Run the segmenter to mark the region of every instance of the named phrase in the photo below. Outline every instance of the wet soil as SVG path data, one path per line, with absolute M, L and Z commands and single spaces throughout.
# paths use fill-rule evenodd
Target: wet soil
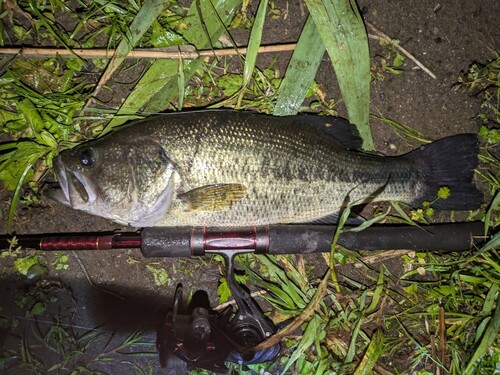
M 363 0 L 358 2 L 366 19 L 391 37 L 400 40 L 401 44 L 438 77 L 434 80 L 407 58 L 404 64 L 404 73 L 399 75 L 386 73 L 372 84 L 371 114 L 381 115 L 414 128 L 432 139 L 465 132 L 477 132 L 481 123 L 475 118 L 480 111 L 480 100 L 453 88 L 461 72 L 475 61 L 484 62 L 494 57 L 494 51 L 500 50 L 499 23 L 500 7 L 496 0 L 449 2 L 426 0 L 407 2 L 388 0 L 376 2 Z M 137 250 L 118 250 L 106 252 L 67 252 L 69 269 L 57 270 L 52 264 L 56 257 L 52 254 L 40 254 L 42 261 L 49 265 L 48 279 L 62 283 L 62 293 L 69 290 L 72 297 L 55 297 L 47 303 L 53 309 L 59 306 L 60 314 L 67 317 L 67 322 L 83 327 L 102 327 L 105 332 L 117 329 L 124 334 L 142 328 L 151 333 L 147 338 L 154 344 L 153 331 L 165 309 L 169 305 L 177 284 L 181 283 L 193 290 L 206 289 L 216 305 L 216 292 L 221 270 L 220 264 L 212 259 L 169 259 L 145 260 Z M 22 234 L 37 233 L 79 232 L 131 230 L 105 220 L 72 210 L 43 198 L 40 206 L 20 208 L 14 222 L 15 231 Z M 280 1 L 274 1 L 275 7 L 282 10 L 286 16 L 267 20 L 264 36 L 264 44 L 296 42 L 306 16 L 305 6 L 297 1 Z M 12 272 L 11 261 L 2 259 L 0 307 L 0 314 L 24 315 L 15 303 L 20 297 L 19 291 L 32 291 L 37 288 L 37 282 L 20 277 Z M 378 151 L 390 155 L 406 153 L 412 146 L 403 141 L 391 127 L 376 119 L 372 119 L 372 128 Z M 329 98 L 340 98 L 328 56 L 325 55 L 316 79 Z M 6 219 L 11 195 L 5 192 L 1 194 L 0 211 L 0 233 L 6 233 Z M 168 272 L 168 282 L 160 287 L 155 284 L 152 271 L 146 267 L 163 268 Z M 388 51 L 371 39 L 370 45 L 374 63 Z M 290 54 L 282 53 L 277 58 L 275 67 L 284 73 Z M 257 63 L 264 69 L 275 56 L 262 56 Z M 246 44 L 245 33 L 238 32 L 235 36 L 238 43 Z M 319 255 L 317 265 L 319 274 L 327 267 Z M 393 268 L 396 275 L 403 271 L 403 266 L 395 260 Z M 346 116 L 345 110 L 341 103 L 338 107 L 339 115 Z M 363 277 L 355 270 L 351 270 L 350 277 Z M 157 374 L 157 363 L 152 360 L 151 365 Z M 118 90 L 114 97 L 124 97 Z M 118 369 L 107 369 L 111 373 L 117 373 Z

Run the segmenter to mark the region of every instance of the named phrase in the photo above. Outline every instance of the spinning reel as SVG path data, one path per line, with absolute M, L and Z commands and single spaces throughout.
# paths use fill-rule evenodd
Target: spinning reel
M 231 305 L 219 312 L 212 310 L 207 293 L 200 290 L 194 293 L 189 304 L 184 306 L 182 285 L 178 286 L 174 297 L 172 310 L 168 312 L 163 323 L 158 332 L 157 344 L 160 355 L 160 364 L 171 372 L 179 373 L 181 369 L 194 368 L 202 368 L 216 372 L 221 372 L 228 369 L 223 362 L 234 362 L 242 364 L 260 363 L 270 361 L 277 357 L 280 351 L 280 346 L 276 345 L 254 353 L 251 349 L 273 334 L 275 330 L 273 323 L 265 317 L 259 307 L 249 294 L 234 279 L 233 254 L 223 252 L 226 263 L 226 277 L 237 307 L 235 312 Z

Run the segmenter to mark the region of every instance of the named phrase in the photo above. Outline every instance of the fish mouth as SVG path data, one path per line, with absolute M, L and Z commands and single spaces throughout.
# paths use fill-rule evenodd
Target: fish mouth
M 64 205 L 74 208 L 81 208 L 86 206 L 95 202 L 96 198 L 96 191 L 95 184 L 86 176 L 78 170 L 70 170 L 65 166 L 60 157 L 55 158 L 55 170 L 59 183 L 60 189 L 49 190 L 47 193 L 48 197 Z

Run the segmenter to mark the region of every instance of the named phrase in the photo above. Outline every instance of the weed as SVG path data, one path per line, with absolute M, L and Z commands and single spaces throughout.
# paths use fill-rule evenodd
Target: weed
M 454 88 L 463 89 L 474 95 L 479 95 L 483 98 L 482 107 L 485 111 L 477 116 L 485 123 L 493 122 L 498 126 L 500 123 L 500 57 L 496 57 L 485 64 L 475 63 L 470 66 L 467 71 L 460 76 L 459 82 Z M 482 128 L 480 135 L 486 135 L 486 139 L 488 139 L 489 132 Z M 493 131 L 491 135 L 495 138 L 496 131 Z
M 139 264 L 143 266 L 150 272 L 154 282 L 158 286 L 163 286 L 171 283 L 171 279 L 166 269 L 159 266 L 159 262 L 144 262 L 142 259 L 138 260 L 131 256 L 127 257 L 127 263 L 131 265 L 134 264 Z
M 15 62 L 0 78 L 0 110 L 2 122 L 0 130 L 9 134 L 15 140 L 0 144 L 0 180 L 7 189 L 15 190 L 8 221 L 11 228 L 15 207 L 21 196 L 21 186 L 25 183 L 30 183 L 33 188 L 29 195 L 25 197 L 24 202 L 37 202 L 33 192 L 37 190 L 37 184 L 52 166 L 53 159 L 61 149 L 71 146 L 74 140 L 83 137 L 75 130 L 73 117 L 82 107 L 85 94 L 85 84 L 79 79 L 67 74 L 75 71 L 56 59 L 50 59 L 44 63 L 24 61 Z M 34 76 L 32 71 L 37 71 L 39 75 Z M 66 92 L 59 92 L 63 88 Z
M 1 327 L 6 333 L 21 331 L 22 335 L 9 334 L 11 345 L 16 345 L 21 349 L 15 352 L 8 350 L 0 352 L 0 369 L 17 372 L 22 371 L 34 374 L 56 373 L 91 374 L 103 373 L 112 362 L 115 369 L 127 373 L 139 367 L 152 369 L 157 359 L 154 337 L 138 330 L 126 335 L 122 333 L 109 332 L 99 327 L 84 327 L 76 325 L 72 322 L 76 302 L 70 290 L 60 283 L 43 281 L 32 286 L 27 293 L 16 301 L 19 307 L 26 309 L 25 317 L 0 319 Z
M 67 265 L 68 260 L 68 256 L 63 252 L 56 252 L 55 254 L 55 258 L 52 264 L 54 265 L 56 270 L 67 270 L 69 267 L 68 263 Z
M 171 281 L 167 271 L 164 268 L 160 267 L 156 267 L 150 264 L 149 264 L 145 266 L 151 273 L 153 277 L 154 283 L 159 286 L 161 286 L 172 283 L 171 282 Z
M 430 143 L 431 141 L 427 138 L 426 138 L 424 134 L 417 130 L 407 125 L 399 123 L 395 121 L 385 117 L 382 115 L 376 116 L 372 114 L 372 118 L 375 118 L 385 123 L 393 128 L 402 139 L 406 142 L 411 145 L 413 141 L 416 141 L 424 143 Z
M 396 47 L 398 46 L 399 40 L 394 39 L 389 42 L 385 40 L 381 39 L 378 43 L 383 47 L 385 54 L 382 56 L 376 56 L 372 65 L 371 70 L 372 78 L 376 80 L 383 80 L 385 73 L 399 74 L 403 74 L 405 72 L 402 68 L 405 59 L 403 55 L 400 54 Z

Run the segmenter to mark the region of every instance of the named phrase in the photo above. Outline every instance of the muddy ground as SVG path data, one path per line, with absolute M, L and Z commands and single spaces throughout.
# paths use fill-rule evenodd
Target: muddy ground
M 385 73 L 383 79 L 372 83 L 371 111 L 412 127 L 433 139 L 464 132 L 477 132 L 481 123 L 475 116 L 480 112 L 480 102 L 477 98 L 453 89 L 460 73 L 475 61 L 483 62 L 494 57 L 494 51 L 500 50 L 499 23 L 500 7 L 496 0 L 448 2 L 428 0 L 414 1 L 383 0 L 378 2 L 358 1 L 366 19 L 391 37 L 399 39 L 402 45 L 437 76 L 435 80 L 407 59 L 403 67 L 404 73 L 400 75 Z M 68 252 L 68 270 L 57 270 L 50 264 L 55 260 L 53 255 L 42 255 L 43 261 L 49 264 L 48 279 L 53 281 L 53 294 L 48 303 L 51 310 L 69 318 L 74 326 L 97 328 L 107 332 L 117 328 L 122 335 L 142 326 L 150 333 L 143 337 L 144 341 L 155 342 L 153 331 L 171 298 L 178 282 L 194 289 L 206 289 L 215 298 L 220 272 L 220 264 L 210 259 L 173 259 L 145 260 L 137 250 L 122 250 L 111 252 Z M 111 231 L 124 228 L 105 220 L 73 211 L 43 198 L 41 207 L 20 208 L 15 218 L 14 227 L 17 233 Z M 296 42 L 306 16 L 303 5 L 296 1 L 274 1 L 275 8 L 289 11 L 286 16 L 273 20 L 267 19 L 263 44 Z M 0 314 L 21 316 L 23 312 L 18 310 L 15 303 L 23 293 L 36 290 L 36 280 L 27 280 L 12 273 L 9 261 L 3 260 L 1 277 Z M 411 148 L 386 124 L 373 118 L 372 127 L 378 151 L 392 155 L 406 152 Z M 316 79 L 330 98 L 340 98 L 327 54 Z M 155 285 L 151 271 L 146 268 L 147 264 L 168 271 L 168 283 L 162 286 Z M 11 195 L 3 193 L 0 205 L 1 216 L 0 233 L 6 233 L 6 219 Z M 370 53 L 373 57 L 385 55 L 386 51 L 372 40 Z M 114 363 L 100 368 L 110 373 L 123 372 L 122 363 Z M 278 56 L 277 65 L 282 73 L 290 56 L 286 52 Z M 155 373 L 159 373 L 155 358 L 142 360 L 151 363 Z M 258 61 L 263 69 L 272 57 L 266 56 Z M 237 43 L 246 44 L 245 37 L 237 33 Z M 345 115 L 344 107 L 338 105 L 340 115 Z M 325 263 L 318 261 L 318 267 Z

